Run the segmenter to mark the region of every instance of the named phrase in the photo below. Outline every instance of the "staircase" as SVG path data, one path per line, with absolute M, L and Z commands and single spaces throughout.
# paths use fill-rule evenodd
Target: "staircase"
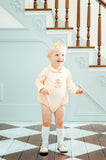
M 84 121 L 87 116 L 87 120 L 96 121 L 102 120 L 105 121 L 106 119 L 106 105 L 105 94 L 104 87 L 106 90 L 106 61 L 105 59 L 105 64 L 102 64 L 101 59 L 101 49 L 102 45 L 101 40 L 101 8 L 105 8 L 106 10 L 106 4 L 103 0 L 95 1 L 96 5 L 98 8 L 98 25 L 97 30 L 98 34 L 97 39 L 97 49 L 94 48 L 96 47 L 91 45 L 91 38 L 90 31 L 92 26 L 91 21 L 91 4 L 90 0 L 86 1 L 87 21 L 86 32 L 87 32 L 85 41 L 80 33 L 81 23 L 81 1 L 79 0 L 76 1 L 73 8 L 74 8 L 76 4 L 76 17 L 69 19 L 69 15 L 71 11 L 70 7 L 73 4 L 72 1 L 67 0 L 63 1 L 56 0 L 54 1 L 42 1 L 42 6 L 44 6 L 44 8 L 40 8 L 40 7 L 37 0 L 34 0 L 33 3 L 29 1 L 30 6 L 34 7 L 32 8 L 28 8 L 28 0 L 26 4 L 25 14 L 28 15 L 46 15 L 46 33 L 52 35 L 52 34 L 57 35 L 67 34 L 67 49 L 68 55 L 66 66 L 71 69 L 72 75 L 73 75 L 77 85 L 82 88 L 86 91 L 86 93 L 85 97 L 81 96 L 82 97 L 75 97 L 69 93 L 69 97 L 73 97 L 69 99 L 71 108 L 68 108 L 65 119 L 68 121 L 72 120 L 73 121 L 80 121 L 78 120 Z M 74 20 L 76 19 L 76 26 L 69 26 L 71 19 Z M 60 8 L 60 6 L 64 8 L 64 14 L 62 13 L 63 9 Z M 97 51 L 97 56 L 93 54 Z M 65 2 L 65 6 L 64 7 L 63 2 Z M 59 25 L 59 21 L 61 25 L 60 27 Z M 85 42 L 83 43 L 81 41 L 81 40 Z M 85 73 L 85 78 L 83 77 L 84 75 Z M 64 22 L 64 18 L 65 16 L 65 20 Z M 84 45 L 80 45 L 82 44 L 86 44 Z M 75 13 L 74 9 L 72 11 L 74 11 Z M 75 73 L 76 70 L 76 75 Z

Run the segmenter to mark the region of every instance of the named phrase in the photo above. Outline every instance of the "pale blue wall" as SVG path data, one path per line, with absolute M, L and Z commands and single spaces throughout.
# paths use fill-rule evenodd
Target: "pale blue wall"
M 54 42 L 61 42 L 67 45 L 67 37 L 65 34 L 59 35 L 46 35 L 46 16 L 25 16 L 24 8 L 24 4 L 17 8 L 17 4 L 18 0 L 16 1 L 5 0 L 5 1 L 0 2 L 1 6 L 3 7 L 16 18 L 19 22 L 23 24 L 25 28 L 23 29 L 0 29 L 0 121 L 41 121 L 41 117 L 40 106 L 37 100 L 37 90 L 35 86 L 35 80 L 39 73 L 45 66 L 49 64 L 47 57 L 47 50 L 49 45 Z M 75 96 L 69 93 L 69 103 L 67 107 L 66 105 L 65 121 L 106 121 L 106 100 L 105 96 L 106 86 L 106 72 L 89 72 L 89 57 L 88 52 L 82 53 L 77 53 L 67 53 L 67 57 L 65 65 L 71 71 L 74 82 L 80 87 L 84 89 L 86 93 L 85 95 Z

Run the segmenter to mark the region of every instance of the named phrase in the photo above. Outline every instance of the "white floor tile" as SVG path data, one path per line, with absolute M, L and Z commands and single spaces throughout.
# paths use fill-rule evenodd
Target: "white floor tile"
M 73 139 L 80 138 L 84 136 L 84 137 L 87 136 L 94 135 L 97 133 L 95 132 L 89 131 L 77 129 L 78 128 L 67 128 L 64 130 L 65 134 L 64 133 L 65 137 Z M 56 135 L 56 131 L 51 131 L 50 134 Z
M 80 129 L 72 128 L 67 128 L 69 129 L 65 129 L 65 137 L 73 139 L 77 138 L 82 137 L 82 133 Z
M 77 122 L 72 123 L 68 122 L 66 122 L 65 121 L 64 126 L 72 128 L 73 127 L 78 127 L 83 126 L 91 124 L 87 122 L 82 123 L 82 122 L 75 123 Z
M 68 128 L 70 129 L 65 129 L 65 137 L 74 139 L 83 137 L 93 135 L 97 133 L 95 132 L 89 131 L 77 129 L 75 128 Z
M 92 152 L 96 150 L 99 150 L 100 148 L 100 146 L 88 143 L 81 142 L 76 140 L 71 140 L 72 146 L 72 155 L 73 157 L 84 154 L 88 152 Z
M 5 153 L 5 155 L 18 152 L 31 149 L 39 147 L 37 146 L 26 143 L 20 141 L 14 140 L 13 142 Z
M 43 124 L 40 122 L 8 122 L 5 124 L 13 125 L 19 127 L 25 127 L 30 126 Z
M 75 156 L 83 154 L 87 152 L 85 146 L 84 142 L 77 141 L 75 140 L 71 140 L 71 153 L 72 157 L 76 157 Z M 65 153 L 68 155 L 70 155 L 70 153 Z
M 10 140 L 4 140 L 0 141 L 0 156 L 6 155 L 5 154 L 6 152 L 13 142 L 13 139 L 8 139 Z
M 94 135 L 99 133 L 97 132 L 90 131 L 86 130 L 81 130 L 83 129 L 79 130 L 82 132 L 83 137 Z
M 94 151 L 102 149 L 100 148 L 104 148 L 106 147 L 102 147 L 98 145 L 87 143 L 85 143 L 87 150 L 87 152 L 91 152 Z
M 2 130 L 0 131 L 0 135 L 5 137 L 12 138 L 17 138 L 31 135 L 35 135 L 40 133 L 42 132 L 31 130 L 32 129 L 20 128 L 13 128 L 15 129 L 10 129 Z

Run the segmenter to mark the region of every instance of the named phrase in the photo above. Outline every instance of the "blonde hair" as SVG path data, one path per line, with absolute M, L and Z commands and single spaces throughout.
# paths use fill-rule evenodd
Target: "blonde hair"
M 58 49 L 63 51 L 64 54 L 66 54 L 66 46 L 64 44 L 58 43 L 54 43 L 50 45 L 48 49 L 48 54 L 50 55 L 51 54 Z

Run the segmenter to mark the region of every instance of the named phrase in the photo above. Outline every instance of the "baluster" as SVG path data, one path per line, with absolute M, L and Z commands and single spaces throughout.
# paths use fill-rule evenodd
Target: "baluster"
M 90 22 L 91 20 L 90 13 L 91 15 L 90 10 L 91 10 L 90 5 L 90 0 L 88 0 L 88 5 L 87 18 L 87 46 L 90 46 Z
M 77 39 L 76 42 L 76 46 L 80 46 L 80 39 L 79 41 L 80 35 L 79 33 L 80 29 L 80 0 L 77 0 L 77 37 L 76 35 Z
M 44 9 L 47 9 L 47 0 L 44 0 Z
M 37 0 L 34 0 L 33 6 L 35 10 L 36 8 L 37 10 Z
M 101 61 L 100 57 L 101 55 L 100 51 L 101 43 L 101 3 L 99 3 L 99 8 L 98 21 L 98 54 L 97 65 L 101 65 Z
M 58 26 L 58 0 L 55 0 L 55 28 L 59 27 Z
M 66 14 L 65 19 L 66 17 L 65 26 L 67 29 L 69 26 L 68 17 L 69 19 L 68 14 L 69 4 L 69 0 L 66 0 L 66 7 L 65 5 L 66 9 Z

